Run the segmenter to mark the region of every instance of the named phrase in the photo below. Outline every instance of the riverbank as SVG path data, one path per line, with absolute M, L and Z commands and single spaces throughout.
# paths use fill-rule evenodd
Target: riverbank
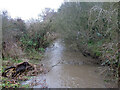
M 105 71 L 107 67 L 105 67 L 92 63 L 93 59 L 90 57 L 86 57 L 79 52 L 69 50 L 61 39 L 58 39 L 51 43 L 49 47 L 47 47 L 42 58 L 41 59 L 31 60 L 27 59 L 36 69 L 32 71 L 28 72 L 26 76 L 22 76 L 22 80 L 20 77 L 18 83 L 16 83 L 16 85 L 20 85 L 20 87 L 24 87 L 41 88 L 108 88 L 117 87 L 116 84 L 110 81 L 108 80 L 110 79 L 106 79 L 104 72 Z M 8 65 L 12 65 L 9 61 L 8 64 Z M 19 61 L 19 63 L 21 62 L 23 61 Z M 16 64 L 18 63 L 17 61 Z M 25 59 L 24 60 L 25 62 Z
M 58 40 L 54 41 L 53 45 L 50 46 L 46 49 L 43 60 L 40 61 L 40 63 L 42 63 L 46 69 L 46 73 L 44 73 L 34 77 L 26 82 L 22 83 L 25 84 L 29 84 L 33 83 L 35 84 L 30 87 L 37 88 L 41 88 L 40 81 L 45 83 L 42 85 L 45 86 L 49 88 L 106 88 L 106 86 L 103 78 L 100 74 L 100 72 L 98 72 L 99 68 L 103 69 L 103 67 L 98 66 L 100 65 L 94 65 L 86 62 L 91 59 L 87 57 L 87 58 L 82 55 L 81 53 L 77 52 L 70 52 L 64 44 L 59 38 Z
M 26 88 L 30 86 L 28 85 L 21 85 L 20 83 L 23 81 L 25 81 L 29 79 L 33 76 L 38 76 L 36 75 L 40 74 L 44 72 L 44 67 L 42 63 L 39 62 L 44 58 L 45 49 L 47 48 L 41 48 L 39 49 L 41 50 L 37 51 L 33 49 L 32 49 L 28 51 L 22 50 L 24 51 L 21 51 L 25 53 L 21 56 L 14 58 L 8 57 L 4 57 L 4 59 L 2 59 L 2 65 L 0 70 L 2 71 L 0 72 L 4 72 L 4 69 L 11 66 L 15 66 L 23 62 L 27 62 L 31 64 L 33 66 L 34 66 L 35 69 L 34 70 L 29 72 L 25 75 L 24 73 L 18 77 L 16 78 L 18 79 L 13 79 L 0 76 L 1 80 L 0 83 L 1 81 L 0 87 L 8 88 L 13 87 L 13 88 L 15 87 L 22 88 L 20 87 Z M 49 43 L 50 45 L 57 37 L 58 36 L 54 33 L 51 34 L 47 35 L 46 35 L 48 40 L 47 40 Z M 15 42 L 14 44 L 18 45 L 18 43 L 16 44 Z M 16 47 L 15 49 L 17 50 Z

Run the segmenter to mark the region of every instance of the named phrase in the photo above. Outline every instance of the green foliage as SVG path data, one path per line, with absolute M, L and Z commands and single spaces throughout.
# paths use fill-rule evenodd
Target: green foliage
M 45 41 L 44 36 L 42 36 L 36 33 L 33 37 L 27 35 L 23 36 L 20 40 L 21 42 L 21 46 L 23 46 L 23 48 L 24 48 L 28 51 L 32 49 L 36 49 L 34 50 L 39 51 L 42 50 L 39 48 L 43 48 L 41 47 L 46 48 L 44 46 L 48 45 L 47 44 L 47 41 Z
M 14 64 L 15 63 L 20 63 L 24 61 L 20 60 L 15 60 L 13 59 Z
M 8 78 L 2 78 L 2 84 L 0 84 L 0 87 L 5 88 L 17 88 L 21 87 L 19 82 L 15 83 L 11 83 Z M 4 82 L 4 83 L 3 84 L 3 82 Z
M 50 31 L 50 24 L 49 23 L 51 22 L 41 22 L 37 21 L 33 23 L 30 23 L 30 26 L 28 27 L 28 31 L 27 35 L 26 33 L 22 35 L 21 39 L 20 37 L 21 46 L 27 51 L 32 51 L 32 49 L 36 50 L 37 51 L 41 51 L 42 50 L 42 52 L 45 50 L 39 49 L 42 48 L 46 48 L 48 46 L 49 42 L 48 42 L 46 37 L 46 33 Z
M 43 52 L 46 50 L 43 48 L 39 48 L 40 51 Z
M 21 18 L 14 19 L 9 16 L 7 11 L 5 11 L 1 14 L 0 15 L 2 15 L 2 21 L 3 21 L 2 25 L 3 39 L 3 43 L 5 43 L 5 45 L 3 45 L 3 53 L 2 53 L 4 57 L 3 62 L 4 63 L 0 70 L 2 72 L 3 72 L 3 68 L 6 68 L 8 66 L 12 66 L 14 62 L 15 64 L 23 62 L 22 60 L 18 59 L 20 55 L 16 56 L 15 55 L 20 52 L 21 53 L 25 51 L 27 58 L 33 63 L 38 63 L 43 57 L 43 53 L 45 52 L 45 48 L 49 45 L 50 41 L 48 38 L 47 33 L 53 32 L 52 31 L 52 26 L 51 22 L 53 17 L 54 12 L 55 11 L 48 8 L 44 10 L 42 15 L 41 13 L 41 20 L 40 18 L 37 20 L 32 20 L 25 23 L 24 20 L 20 19 Z M 19 82 L 14 83 L 14 84 L 10 82 L 7 78 L 3 78 L 2 84 L 0 84 L 0 87 L 10 88 L 11 86 L 12 88 L 19 87 L 29 87 L 29 85 L 25 85 L 21 86 Z M 22 77 L 28 79 L 31 77 Z M 24 58 L 24 54 L 23 57 L 21 58 Z M 20 50 L 20 51 L 18 50 L 19 48 Z M 33 61 L 31 60 L 32 58 L 33 60 Z M 15 49 L 16 47 L 16 51 Z M 14 51 L 14 55 L 13 53 Z
M 44 52 L 44 50 L 39 48 L 45 48 L 49 45 L 49 41 L 46 40 L 48 39 L 46 35 L 47 32 L 51 32 L 52 25 L 51 23 L 54 12 L 55 11 L 49 8 L 45 9 L 45 10 L 41 15 L 40 14 L 41 18 L 42 19 L 34 20 L 32 19 L 25 23 L 24 20 L 20 19 L 21 18 L 14 19 L 9 16 L 7 11 L 3 11 L 1 14 L 3 23 L 2 22 L 3 38 L 3 42 L 5 42 L 5 48 L 3 48 L 3 53 L 5 57 L 12 57 L 17 58 L 19 57 L 19 53 L 17 49 L 21 49 L 22 47 L 21 53 L 23 49 L 24 51 L 31 52 L 35 50 L 39 52 L 40 50 L 40 52 Z M 20 46 L 18 47 L 17 44 L 18 45 Z M 7 46 L 7 50 L 6 48 Z M 21 48 L 19 48 L 19 47 L 21 47 Z M 42 20 L 44 21 L 41 21 Z
M 22 88 L 29 88 L 31 86 L 28 84 L 24 84 L 26 85 L 22 85 Z
M 7 88 L 29 88 L 31 86 L 29 84 L 23 85 L 22 86 L 19 82 L 13 83 L 12 84 L 12 80 L 11 82 L 8 78 L 4 78 L 3 76 L 2 80 L 2 84 L 1 82 L 0 87 L 4 88 L 2 89 Z M 29 79 L 31 78 L 29 77 L 24 77 Z
M 1 68 L 0 72 L 3 73 L 4 71 L 4 67 L 2 65 Z
M 57 32 L 61 33 L 61 35 L 64 40 L 72 49 L 77 47 L 81 52 L 88 51 L 91 55 L 92 57 L 97 56 L 101 58 L 102 60 L 101 64 L 102 63 L 105 65 L 109 65 L 111 71 L 112 69 L 117 70 L 118 66 L 119 65 L 116 65 L 118 61 L 117 45 L 118 43 L 118 20 L 118 8 L 114 6 L 117 4 L 113 2 L 109 3 L 102 2 L 96 3 L 90 2 L 92 3 L 78 2 L 66 2 L 62 4 L 57 13 L 53 22 L 54 25 L 53 26 Z

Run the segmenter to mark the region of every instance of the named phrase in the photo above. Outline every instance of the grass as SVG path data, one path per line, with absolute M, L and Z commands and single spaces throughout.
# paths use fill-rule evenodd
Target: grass
M 1 83 L 0 84 L 0 88 L 12 88 L 10 87 L 15 88 L 25 87 L 25 88 L 29 86 L 27 85 L 22 86 L 24 85 L 19 85 L 21 84 L 17 81 L 16 83 L 11 83 L 9 78 L 4 77 L 0 76 L 1 79 L 0 80 L 1 80 L 3 81 L 0 81 Z M 1 74 L 4 70 L 4 68 L 8 67 L 7 63 L 9 62 L 10 63 L 9 66 L 13 66 L 11 65 L 16 64 L 23 62 L 23 60 L 10 58 L 6 58 L 2 61 L 3 63 L 3 64 L 0 69 Z M 25 76 L 22 78 L 30 79 L 30 76 Z
M 37 52 L 33 52 L 27 53 L 27 57 L 31 60 L 41 60 L 43 58 L 43 54 L 36 51 Z
M 28 88 L 30 86 L 28 84 L 24 85 L 21 85 L 20 82 L 12 83 L 11 82 L 8 78 L 3 77 L 2 79 L 2 83 L 0 84 L 0 88 L 12 88 L 10 87 L 15 88 Z M 31 77 L 27 77 L 25 78 L 29 78 Z
M 0 87 L 11 88 L 9 87 L 16 88 L 22 88 L 20 87 L 24 88 L 28 88 L 30 86 L 28 85 L 21 85 L 18 79 L 17 83 L 13 83 L 15 84 L 9 82 L 9 79 L 4 77 L 0 76 L 2 81 L 1 82 Z M 33 64 L 38 64 L 41 59 L 43 58 L 43 54 L 44 50 L 42 49 L 41 48 L 42 52 L 43 53 L 36 52 L 38 51 L 32 51 L 34 52 L 27 53 L 27 57 L 29 57 L 29 62 Z M 18 64 L 24 61 L 20 59 L 15 59 L 11 58 L 7 57 L 9 58 L 5 58 L 3 61 L 3 65 L 1 67 L 0 71 L 3 72 L 5 67 L 6 68 L 9 66 L 13 66 L 13 64 Z M 22 79 L 23 79 L 22 82 L 24 79 L 27 80 L 31 78 L 31 76 L 30 76 L 23 76 Z

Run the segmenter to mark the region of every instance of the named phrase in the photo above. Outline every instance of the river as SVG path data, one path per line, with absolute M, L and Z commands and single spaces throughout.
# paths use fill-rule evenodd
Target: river
M 86 64 L 85 61 L 92 58 L 85 57 L 79 52 L 71 51 L 68 49 L 62 40 L 58 39 L 59 40 L 54 41 L 54 43 L 47 48 L 45 52 L 44 59 L 39 63 L 43 63 L 45 67 L 49 68 L 51 70 L 43 76 L 44 75 L 40 75 L 36 76 L 36 82 L 37 80 L 39 81 L 44 78 L 49 89 L 50 88 L 105 88 L 104 82 L 102 78 L 99 74 L 99 73 L 94 72 L 98 69 L 99 66 L 98 65 Z M 41 86 L 42 85 L 37 85 L 33 87 L 36 88 L 40 88 Z

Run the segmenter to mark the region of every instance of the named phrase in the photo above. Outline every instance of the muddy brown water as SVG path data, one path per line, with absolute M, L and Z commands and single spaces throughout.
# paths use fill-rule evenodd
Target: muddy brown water
M 44 67 L 48 67 L 50 70 L 47 74 L 43 75 L 39 75 L 34 78 L 35 79 L 37 79 L 34 81 L 38 81 L 39 84 L 42 80 L 44 81 L 45 79 L 48 88 L 105 88 L 104 82 L 102 78 L 99 74 L 95 72 L 96 70 L 99 66 L 90 64 L 83 63 L 86 61 L 91 58 L 85 57 L 79 52 L 73 52 L 68 49 L 64 44 L 62 41 L 63 40 L 57 39 L 52 45 L 47 48 L 45 54 L 44 58 L 41 63 L 42 63 L 46 66 Z M 42 86 L 38 84 L 32 88 L 39 88 Z M 33 82 L 34 80 L 32 79 L 28 81 L 25 83 L 29 82 Z

